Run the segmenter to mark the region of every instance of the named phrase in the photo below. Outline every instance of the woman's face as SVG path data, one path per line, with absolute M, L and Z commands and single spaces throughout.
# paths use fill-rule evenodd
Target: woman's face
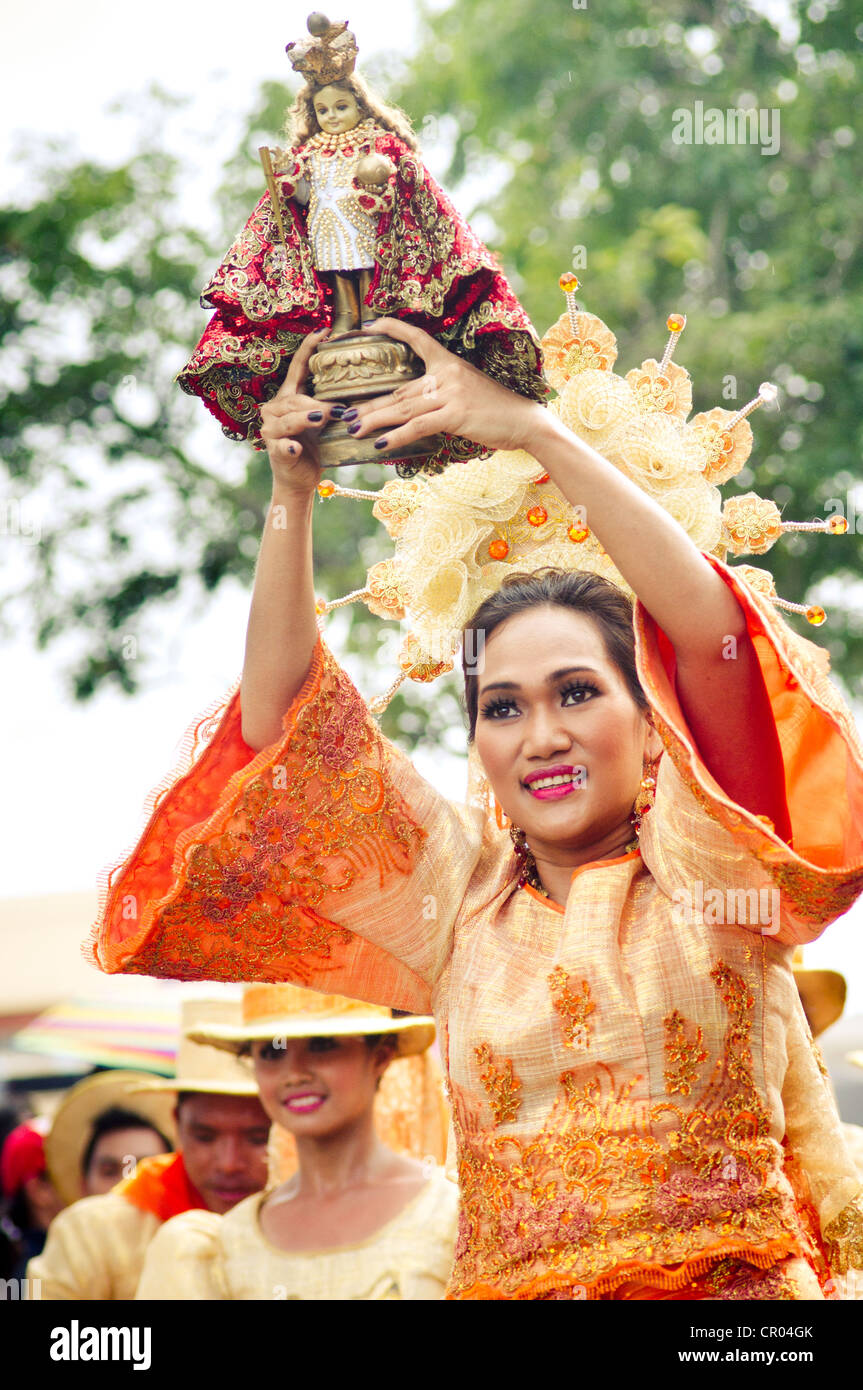
M 392 1058 L 390 1050 L 383 1046 L 370 1048 L 363 1037 L 317 1037 L 296 1039 L 277 1039 L 252 1042 L 252 1055 L 261 1101 L 271 1120 L 288 1130 L 298 1139 L 328 1137 L 360 1120 L 373 1107 L 377 1083 Z
M 356 97 L 349 89 L 333 86 L 327 86 L 316 92 L 312 102 L 321 130 L 329 134 L 335 134 L 352 130 L 362 118 Z
M 627 822 L 640 785 L 646 747 L 657 738 L 631 696 L 626 681 L 606 651 L 601 632 L 590 618 L 560 606 L 542 605 L 509 618 L 493 631 L 484 647 L 484 668 L 480 675 L 475 743 L 495 796 L 508 817 L 523 830 L 535 855 L 550 851 L 556 859 L 561 849 L 583 850 L 615 835 Z

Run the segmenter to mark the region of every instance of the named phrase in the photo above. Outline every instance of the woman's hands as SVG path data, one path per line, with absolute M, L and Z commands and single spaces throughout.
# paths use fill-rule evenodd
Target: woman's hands
M 346 408 L 338 403 L 320 401 L 303 393 L 308 374 L 309 360 L 318 346 L 330 334 L 328 329 L 307 337 L 294 356 L 285 379 L 276 395 L 261 408 L 261 436 L 267 448 L 276 489 L 281 492 L 311 494 L 320 480 L 321 470 L 318 459 L 317 437 L 331 418 L 341 418 Z
M 504 388 L 445 348 L 422 330 L 394 319 L 381 318 L 367 328 L 405 342 L 424 361 L 427 371 L 422 378 L 399 387 L 394 392 L 349 407 L 336 403 L 320 401 L 303 393 L 311 356 L 330 330 L 308 336 L 295 354 L 286 377 L 276 396 L 261 408 L 261 435 L 268 451 L 277 491 L 305 495 L 313 492 L 321 478 L 317 442 L 321 431 L 333 419 L 347 420 L 349 433 L 357 438 L 379 435 L 375 446 L 389 451 L 439 432 L 463 436 L 488 449 L 528 449 L 547 413 L 542 406 Z
M 401 386 L 390 394 L 359 404 L 357 420 L 348 430 L 356 438 L 377 435 L 374 446 L 389 451 L 439 432 L 462 436 L 486 448 L 507 450 L 528 449 L 535 430 L 546 414 L 543 407 L 492 381 L 488 376 L 446 349 L 433 338 L 416 327 L 391 318 L 381 318 L 363 327 L 374 333 L 382 333 L 406 343 L 426 363 L 426 376 Z

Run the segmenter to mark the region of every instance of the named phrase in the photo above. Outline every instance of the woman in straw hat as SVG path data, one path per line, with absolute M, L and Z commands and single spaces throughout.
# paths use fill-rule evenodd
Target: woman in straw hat
M 198 1207 L 222 1213 L 261 1187 L 265 1181 L 268 1126 L 253 1080 L 233 1056 L 190 1040 L 188 1031 L 202 1027 L 238 1022 L 240 1001 L 225 999 L 191 999 L 183 1003 L 175 1077 L 162 1080 L 143 1073 L 125 1073 L 121 1092 L 115 1074 L 94 1077 L 74 1089 L 56 1116 L 46 1149 L 49 1167 L 71 1204 L 53 1220 L 43 1252 L 28 1265 L 28 1278 L 39 1281 L 41 1299 L 48 1301 L 109 1301 L 134 1299 L 148 1244 L 163 1223 L 182 1212 Z M 146 1117 L 171 1139 L 177 1151 L 136 1157 L 134 1146 L 122 1158 L 122 1180 L 105 1193 L 81 1197 L 81 1170 L 94 1115 L 122 1094 L 124 1106 Z
M 198 1040 L 250 1058 L 263 1104 L 274 1126 L 273 1161 L 274 1185 L 235 1207 L 226 1217 L 192 1211 L 167 1223 L 150 1247 L 138 1291 L 139 1299 L 323 1299 L 440 1299 L 451 1269 L 457 1222 L 458 1192 L 435 1162 L 444 1140 L 439 1075 L 429 1070 L 427 1050 L 435 1035 L 432 1018 L 392 1016 L 389 1010 L 342 997 L 319 994 L 290 985 L 260 985 L 245 990 L 243 1024 L 200 1030 Z
M 815 1057 L 791 971 L 791 947 L 816 937 L 863 889 L 863 751 L 844 704 L 824 673 L 823 653 L 791 632 L 765 596 L 717 557 L 718 539 L 695 541 L 658 501 L 659 483 L 642 486 L 571 432 L 558 415 L 503 390 L 412 327 L 385 318 L 376 327 L 408 343 L 426 361 L 427 378 L 359 407 L 354 431 L 394 448 L 440 429 L 506 452 L 423 485 L 444 501 L 434 543 L 413 558 L 428 582 L 461 583 L 480 605 L 465 628 L 465 683 L 477 796 L 458 806 L 435 791 L 382 733 L 318 633 L 312 562 L 312 508 L 320 475 L 315 440 L 329 412 L 303 393 L 308 343 L 262 417 L 274 478 L 272 522 L 265 529 L 252 604 L 242 687 L 189 743 L 201 755 L 159 800 L 142 841 L 114 878 L 97 931 L 96 954 L 104 970 L 297 980 L 435 1015 L 452 1101 L 462 1207 L 450 1298 L 821 1299 L 831 1272 L 863 1257 L 863 1191 Z M 500 587 L 499 568 L 443 562 L 479 509 L 494 515 L 515 472 L 550 475 L 560 500 L 585 512 L 598 569 L 614 564 L 617 584 L 577 568 L 585 525 L 560 539 L 558 569 Z M 646 362 L 635 422 L 687 413 L 692 397 Z M 715 491 L 701 476 L 686 522 L 694 536 Z M 134 932 L 123 904 L 136 903 Z

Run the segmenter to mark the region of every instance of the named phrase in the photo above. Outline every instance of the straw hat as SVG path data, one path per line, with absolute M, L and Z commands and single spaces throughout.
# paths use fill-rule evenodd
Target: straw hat
M 48 1172 L 57 1191 L 65 1204 L 70 1205 L 82 1197 L 83 1160 L 92 1135 L 93 1125 L 100 1115 L 115 1106 L 140 1116 L 142 1126 L 155 1126 L 174 1146 L 176 1138 L 173 1116 L 174 1100 L 169 1095 L 141 1095 L 139 1088 L 150 1080 L 146 1073 L 128 1070 L 114 1070 L 89 1077 L 71 1088 L 58 1107 L 45 1140 L 45 1159 Z
M 794 952 L 793 965 L 794 977 L 813 1036 L 818 1036 L 839 1019 L 844 1009 L 847 990 L 846 980 L 842 974 L 833 970 L 805 969 L 802 965 L 802 951 L 798 949 Z
M 260 984 L 245 987 L 242 1003 L 242 1021 L 236 1024 L 221 1023 L 189 1030 L 189 1036 L 198 1041 L 239 1055 L 245 1044 L 256 1040 L 329 1036 L 356 1036 L 376 1034 L 395 1034 L 398 1045 L 398 1056 L 404 1057 L 424 1052 L 435 1039 L 435 1027 L 433 1018 L 413 1016 L 394 1018 L 388 1008 L 369 1004 L 338 995 L 329 995 L 287 984 Z
M 235 999 L 193 999 L 183 1001 L 175 1078 L 150 1080 L 141 1090 L 148 1092 L 196 1093 L 245 1096 L 258 1096 L 257 1085 L 254 1079 L 236 1058 L 227 1055 L 220 1045 L 210 1045 L 210 1030 L 230 1029 L 239 1026 L 242 1016 L 240 1000 Z

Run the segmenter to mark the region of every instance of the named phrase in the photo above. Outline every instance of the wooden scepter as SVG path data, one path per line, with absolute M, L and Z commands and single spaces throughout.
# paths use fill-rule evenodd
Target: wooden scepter
M 268 190 L 270 194 L 273 213 L 282 242 L 287 248 L 287 240 L 283 221 L 279 194 L 272 163 L 270 147 L 263 146 L 258 149 L 259 155 L 264 172 Z

